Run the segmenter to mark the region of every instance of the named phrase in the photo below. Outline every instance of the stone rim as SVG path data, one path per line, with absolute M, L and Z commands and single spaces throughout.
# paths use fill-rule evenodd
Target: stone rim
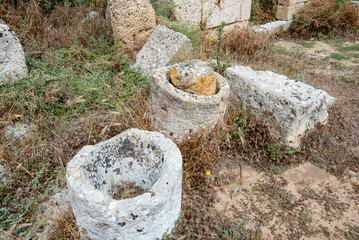
M 182 170 L 182 160 L 175 157 L 178 152 L 180 157 L 181 155 L 178 148 L 170 139 L 166 138 L 163 134 L 155 132 L 151 132 L 143 130 L 133 129 L 129 129 L 110 139 L 93 146 L 86 146 L 68 163 L 66 171 L 68 187 L 70 187 L 72 191 L 76 193 L 76 197 L 86 200 L 88 205 L 93 205 L 96 207 L 102 206 L 108 209 L 114 206 L 121 204 L 122 207 L 126 205 L 131 205 L 132 201 L 135 199 L 143 204 L 142 206 L 148 206 L 152 208 L 156 205 L 161 205 L 161 199 L 166 199 L 166 195 L 169 191 L 163 191 L 163 187 L 170 190 L 177 184 L 176 179 L 177 178 L 169 177 L 176 172 L 170 170 L 175 170 L 179 164 Z M 161 148 L 166 160 L 162 170 L 158 178 L 151 188 L 142 194 L 128 199 L 115 200 L 109 195 L 100 190 L 96 189 L 89 179 L 86 176 L 85 169 L 82 168 L 87 160 L 92 157 L 91 155 L 102 146 L 107 144 L 115 140 L 115 138 L 132 135 L 131 134 L 139 136 L 142 133 L 150 133 L 151 140 L 156 141 L 166 141 L 166 148 Z M 155 191 L 155 196 L 150 195 Z M 81 182 L 77 180 L 81 178 Z M 154 197 L 157 200 L 153 200 Z

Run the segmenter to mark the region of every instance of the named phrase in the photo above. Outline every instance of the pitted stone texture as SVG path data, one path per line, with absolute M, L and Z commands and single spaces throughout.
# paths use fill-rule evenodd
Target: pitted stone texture
M 171 140 L 156 132 L 151 132 L 135 129 L 130 129 L 108 140 L 93 146 L 85 146 L 67 165 L 66 175 L 71 205 L 78 225 L 86 230 L 89 238 L 108 240 L 117 239 L 136 240 L 140 239 L 149 240 L 161 238 L 163 234 L 171 231 L 180 214 L 181 204 L 182 160 L 180 151 Z M 114 186 L 125 182 L 131 182 L 147 190 L 144 194 L 128 199 L 114 200 L 108 191 Z
M 203 0 L 167 0 L 168 1 L 172 1 L 175 7 L 174 12 L 176 19 L 183 21 L 193 26 L 200 26 L 201 24 L 202 3 Z
M 175 87 L 183 91 L 191 93 L 198 95 L 204 95 L 208 96 L 210 95 L 214 95 L 216 90 L 216 84 L 215 73 L 212 67 L 208 63 L 198 60 L 192 60 L 179 64 L 170 70 L 170 74 L 171 82 Z
M 216 84 L 216 94 L 212 96 L 204 96 L 188 93 L 174 87 L 170 82 L 170 69 L 178 67 L 178 64 L 165 68 L 156 69 L 152 75 L 150 99 L 151 116 L 156 129 L 164 133 L 175 140 L 182 141 L 185 136 L 191 133 L 210 131 L 214 128 L 217 123 L 223 119 L 229 101 L 230 89 L 229 85 L 225 79 L 219 74 L 215 72 Z
M 27 73 L 27 69 L 24 52 L 20 43 L 14 32 L 0 19 L 0 85 L 4 84 L 12 80 L 16 80 L 21 79 L 25 77 Z
M 227 0 L 223 1 L 213 0 L 208 0 L 203 2 L 202 17 L 203 22 L 207 28 L 211 28 L 220 26 L 222 22 L 226 22 L 227 24 L 236 22 L 241 20 L 241 1 L 235 0 Z
M 13 125 L 7 125 L 4 130 L 5 130 L 4 134 L 5 134 L 6 139 L 11 140 L 22 139 L 28 137 L 31 132 L 32 128 L 30 124 L 28 124 L 19 122 Z
M 262 25 L 256 26 L 253 28 L 255 33 L 263 33 L 271 35 L 282 32 L 286 31 L 289 29 L 292 22 L 292 20 L 288 20 L 290 21 L 276 21 L 267 23 Z
M 134 65 L 142 74 L 147 75 L 151 75 L 152 71 L 157 68 L 166 66 L 187 60 L 192 58 L 193 52 L 193 48 L 190 39 L 186 36 L 181 33 L 176 32 L 164 26 L 158 25 L 155 29 L 151 34 L 149 39 L 141 50 L 136 57 L 136 62 Z
M 108 0 L 108 4 L 106 12 L 106 20 L 113 32 L 114 38 L 120 41 L 125 44 L 127 48 L 132 49 L 140 42 L 145 40 L 155 27 L 156 23 L 155 17 L 155 13 L 149 0 Z
M 13 182 L 11 181 L 13 181 L 11 172 L 9 168 L 5 163 L 1 162 L 0 163 L 0 187 L 4 186 L 7 187 Z
M 327 109 L 333 104 L 335 99 L 322 90 L 318 90 L 308 85 L 298 81 L 290 80 L 285 76 L 268 71 L 255 71 L 248 67 L 238 66 L 227 68 L 225 75 L 232 86 L 234 96 L 239 98 L 241 103 L 245 105 L 250 112 L 269 121 L 277 132 L 281 144 L 291 147 L 299 147 L 301 139 L 307 130 L 312 130 L 317 123 L 324 124 L 327 120 L 328 116 Z

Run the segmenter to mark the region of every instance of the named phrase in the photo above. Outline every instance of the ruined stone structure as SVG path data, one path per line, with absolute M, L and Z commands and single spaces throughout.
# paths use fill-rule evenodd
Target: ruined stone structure
M 135 129 L 130 129 L 108 140 L 93 146 L 85 146 L 78 153 L 67 165 L 66 176 L 71 206 L 78 225 L 85 230 L 86 234 L 92 239 L 111 240 L 115 239 L 138 240 L 150 240 L 162 238 L 163 234 L 170 232 L 179 216 L 181 207 L 182 163 L 182 157 L 179 149 L 170 139 L 165 138 L 163 134 Z M 128 198 L 115 198 L 113 189 L 125 186 L 128 182 L 142 190 L 142 194 Z M 132 188 L 122 190 L 124 194 L 131 194 Z
M 218 122 L 223 119 L 228 104 L 230 92 L 230 87 L 226 80 L 219 74 L 215 72 L 216 86 L 215 95 L 208 96 L 198 95 L 183 91 L 173 86 L 170 82 L 170 75 L 171 69 L 176 69 L 184 74 L 191 75 L 191 72 L 201 72 L 205 63 L 200 60 L 192 60 L 180 64 L 158 69 L 153 72 L 151 84 L 150 102 L 151 114 L 153 121 L 156 130 L 163 132 L 167 136 L 180 141 L 186 136 L 192 133 L 199 133 L 212 130 Z M 187 67 L 191 65 L 192 71 Z
M 240 66 L 237 66 L 226 69 L 225 75 L 232 87 L 233 95 L 239 99 L 241 104 L 245 105 L 251 113 L 267 120 L 275 131 L 280 140 L 280 144 L 291 147 L 299 147 L 301 139 L 308 130 L 312 130 L 317 123 L 326 123 L 328 116 L 327 110 L 334 102 L 334 98 L 330 96 L 325 92 L 298 81 L 290 80 L 285 76 L 268 71 L 255 71 L 249 67 Z
M 241 23 L 245 23 L 241 25 L 247 25 L 250 17 L 251 5 L 251 0 L 166 0 L 172 2 L 175 7 L 174 11 L 175 17 L 179 20 L 185 21 L 193 26 L 200 26 L 208 29 L 220 26 L 224 20 L 227 24 Z

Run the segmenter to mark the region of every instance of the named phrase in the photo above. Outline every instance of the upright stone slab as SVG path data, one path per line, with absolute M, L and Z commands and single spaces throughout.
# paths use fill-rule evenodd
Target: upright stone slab
M 0 19 L 0 85 L 4 84 L 13 80 L 21 79 L 25 77 L 27 73 L 27 69 L 24 52 L 20 43 L 14 32 Z
M 146 39 L 153 30 L 156 24 L 155 13 L 149 0 L 108 0 L 108 4 L 106 12 L 106 20 L 113 32 L 114 38 L 120 41 L 125 44 L 127 48 L 131 49 L 135 47 L 138 43 Z
M 317 123 L 325 123 L 328 117 L 327 111 L 330 105 L 333 104 L 335 99 L 322 90 L 318 90 L 308 85 L 298 81 L 290 80 L 285 76 L 268 71 L 255 71 L 248 67 L 240 66 L 236 66 L 226 69 L 225 75 L 232 86 L 233 95 L 239 99 L 241 103 L 245 105 L 250 112 L 262 118 L 268 119 L 272 126 L 277 132 L 281 144 L 291 147 L 299 147 L 301 139 L 306 131 L 313 129 Z
M 84 146 L 66 166 L 66 177 L 71 206 L 78 225 L 87 231 L 82 231 L 92 239 L 111 240 L 115 239 L 138 240 L 148 240 L 161 239 L 163 235 L 171 231 L 180 215 L 181 206 L 182 158 L 179 148 L 169 139 L 165 138 L 163 134 L 136 129 L 130 129 L 108 140 L 93 146 Z M 130 195 L 137 191 L 136 197 Z M 116 195 L 122 192 L 121 196 Z M 139 187 L 141 191 L 137 192 Z
M 192 58 L 193 54 L 193 48 L 190 39 L 186 36 L 180 33 L 174 31 L 164 26 L 158 25 L 152 33 L 151 33 L 150 37 L 144 46 L 136 56 L 136 62 L 134 65 L 141 73 L 146 75 L 150 75 L 154 69 L 170 65 L 187 60 Z
M 193 26 L 197 26 L 199 27 L 201 25 L 202 3 L 203 0 L 166 0 L 172 2 L 174 6 L 174 15 L 177 19 L 187 23 Z

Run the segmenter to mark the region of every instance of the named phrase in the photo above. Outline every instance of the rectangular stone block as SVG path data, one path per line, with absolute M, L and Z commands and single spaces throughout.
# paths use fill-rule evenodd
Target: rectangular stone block
M 220 26 L 222 21 L 228 24 L 240 21 L 241 17 L 241 1 L 235 0 L 205 0 L 202 4 L 202 21 L 206 28 L 212 28 Z
M 177 20 L 180 20 L 188 23 L 193 26 L 200 26 L 201 22 L 202 4 L 202 0 L 166 0 L 168 1 L 172 1 L 175 7 L 174 12 L 174 14 Z
M 281 145 L 292 147 L 300 147 L 301 138 L 310 130 L 313 130 L 317 123 L 326 123 L 328 116 L 327 110 L 336 100 L 324 91 L 316 89 L 304 83 L 297 81 L 288 79 L 286 76 L 268 71 L 255 71 L 248 67 L 240 66 L 236 66 L 226 69 L 225 76 L 231 86 L 233 96 L 239 100 L 242 105 L 245 105 L 249 112 L 261 118 L 266 119 L 278 137 Z
M 289 20 L 293 19 L 293 15 L 297 13 L 301 7 L 302 8 L 304 5 L 304 3 L 299 3 L 297 4 L 288 6 L 282 5 L 277 5 L 276 10 L 276 18 L 279 20 Z
M 241 6 L 240 20 L 242 21 L 249 20 L 250 18 L 251 11 L 251 7 L 252 1 L 250 0 L 240 0 Z

